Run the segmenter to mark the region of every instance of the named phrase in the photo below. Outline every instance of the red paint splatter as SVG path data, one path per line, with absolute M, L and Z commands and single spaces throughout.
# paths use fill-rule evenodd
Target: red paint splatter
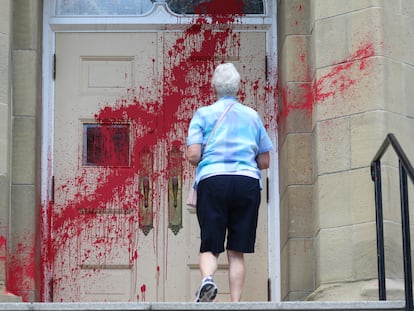
M 23 301 L 31 301 L 32 299 L 30 293 L 33 289 L 31 284 L 37 279 L 35 257 L 36 251 L 33 245 L 35 244 L 29 239 L 25 242 L 27 245 L 19 243 L 14 251 L 11 251 L 8 256 L 8 267 L 6 285 L 8 292 L 22 297 Z
M 146 290 L 146 286 L 147 285 L 143 284 L 140 289 L 141 291 L 141 301 L 145 302 L 146 300 L 145 296 Z
M 371 57 L 375 55 L 373 44 L 369 43 L 364 45 L 344 61 L 334 66 L 330 72 L 317 80 L 312 82 L 299 84 L 294 92 L 288 88 L 279 88 L 282 106 L 279 111 L 279 121 L 285 120 L 292 111 L 301 111 L 310 114 L 315 104 L 322 104 L 328 99 L 339 95 L 344 96 L 346 92 L 358 83 L 355 79 L 352 73 L 353 68 L 357 68 L 361 71 L 367 70 L 367 60 Z M 306 56 L 301 53 L 300 58 L 301 63 L 305 60 Z
M 367 44 L 358 50 L 346 60 L 342 63 L 334 66 L 330 73 L 322 77 L 314 84 L 315 100 L 317 102 L 324 102 L 327 98 L 338 95 L 338 93 L 342 95 L 357 82 L 353 78 L 351 70 L 356 67 L 360 70 L 366 70 L 366 62 L 368 58 L 375 55 L 373 44 Z

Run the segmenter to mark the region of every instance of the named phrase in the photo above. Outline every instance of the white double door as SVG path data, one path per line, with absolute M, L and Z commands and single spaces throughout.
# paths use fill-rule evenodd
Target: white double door
M 211 74 L 215 66 L 222 61 L 232 61 L 239 69 L 243 79 L 241 98 L 247 104 L 262 112 L 265 104 L 265 32 L 233 32 L 227 35 L 202 32 L 195 34 L 179 32 L 141 32 L 137 33 L 56 33 L 56 64 L 53 168 L 54 172 L 54 203 L 52 208 L 50 246 L 52 275 L 49 284 L 53 301 L 192 301 L 200 280 L 198 265 L 199 231 L 195 211 L 184 206 L 186 194 L 194 172 L 184 158 L 186 133 L 189 121 L 196 107 L 209 104 L 214 100 L 210 87 Z M 267 213 L 266 198 L 262 197 L 256 253 L 247 257 L 247 280 L 244 301 L 266 301 L 268 278 L 267 255 Z M 227 261 L 224 253 L 220 258 L 219 270 L 215 276 L 219 289 L 218 301 L 228 301 Z

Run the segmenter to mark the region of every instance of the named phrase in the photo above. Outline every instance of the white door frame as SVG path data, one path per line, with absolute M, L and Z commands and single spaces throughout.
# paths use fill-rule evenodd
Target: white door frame
M 60 32 L 132 32 L 162 30 L 176 30 L 183 29 L 193 21 L 194 16 L 180 16 L 171 12 L 163 1 L 155 2 L 151 11 L 143 16 L 133 17 L 129 16 L 91 17 L 79 16 L 75 17 L 55 16 L 55 0 L 44 0 L 43 27 L 43 63 L 42 74 L 43 78 L 41 167 L 41 200 L 43 208 L 47 208 L 51 198 L 53 169 L 54 131 L 54 71 L 55 33 Z M 268 224 L 268 260 L 271 301 L 279 302 L 281 298 L 280 261 L 280 236 L 279 197 L 278 152 L 276 114 L 276 90 L 273 90 L 273 96 L 269 96 L 265 111 L 273 115 L 269 125 L 269 132 L 274 144 L 274 150 L 272 154 L 270 168 L 268 172 L 269 183 Z M 266 32 L 266 46 L 268 83 L 275 88 L 277 77 L 277 26 L 276 22 L 277 10 L 276 0 L 264 0 L 265 15 L 247 15 L 236 18 L 240 23 L 234 25 L 235 30 Z M 46 236 L 49 228 L 43 228 Z M 44 220 L 41 225 L 45 226 L 48 222 Z M 49 297 L 48 293 L 44 293 L 44 297 Z M 41 241 L 48 237 L 42 236 Z

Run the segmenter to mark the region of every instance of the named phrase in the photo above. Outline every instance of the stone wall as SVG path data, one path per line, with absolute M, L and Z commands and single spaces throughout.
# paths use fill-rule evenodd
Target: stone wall
M 11 146 L 10 142 L 11 108 L 11 55 L 10 50 L 11 46 L 12 30 L 11 24 L 12 4 L 12 0 L 0 0 L 0 92 L 0 292 L 0 301 L 6 301 L 13 300 L 12 297 L 4 293 L 6 279 L 7 249 L 8 245 L 9 227 L 10 173 L 11 175 L 10 164 L 10 150 Z
M 2 249 L 2 253 L 7 257 L 8 266 L 7 271 L 1 271 L 0 275 L 2 279 L 7 279 L 7 290 L 17 297 L 24 297 L 26 301 L 36 301 L 38 297 L 38 284 L 35 284 L 37 270 L 36 261 L 39 253 L 36 244 L 37 224 L 39 201 L 38 197 L 39 189 L 39 150 L 41 139 L 39 132 L 41 117 L 41 88 L 42 4 L 41 0 L 22 0 L 6 1 L 2 0 L 0 4 L 1 20 L 0 26 L 5 38 L 4 42 L 11 45 L 0 45 L 9 57 L 1 58 L 0 62 L 5 62 L 6 74 L 5 83 L 0 86 L 1 101 L 0 108 L 6 112 L 1 114 L 1 126 L 6 128 L 0 134 L 0 143 L 6 147 L 0 149 L 5 153 L 0 155 L 0 191 L 6 194 L 0 201 L 1 214 L 0 233 L 7 243 L 7 251 Z M 16 299 L 11 294 L 2 300 Z
M 322 300 L 364 300 L 377 299 L 377 282 L 375 218 L 373 186 L 370 175 L 370 162 L 387 134 L 392 131 L 409 152 L 414 129 L 412 100 L 414 31 L 413 2 L 408 0 L 388 1 L 363 0 L 353 1 L 330 0 L 286 1 L 281 0 L 278 9 L 279 40 L 280 132 L 280 167 L 282 271 L 282 298 L 289 300 L 303 299 Z M 400 226 L 398 215 L 398 179 L 395 159 L 387 154 L 383 178 L 386 182 L 383 201 L 389 203 L 386 215 L 386 249 L 388 286 L 394 297 L 403 297 L 401 283 L 402 267 Z
M 279 93 L 279 169 L 281 225 L 281 261 L 282 299 L 293 300 L 302 300 L 314 290 L 312 235 L 313 231 L 312 217 L 313 213 L 312 200 L 312 102 L 311 94 L 312 80 L 309 64 L 311 63 L 309 50 L 311 41 L 310 30 L 310 15 L 311 9 L 309 1 L 281 1 L 278 6 L 278 60 L 279 74 L 278 79 Z

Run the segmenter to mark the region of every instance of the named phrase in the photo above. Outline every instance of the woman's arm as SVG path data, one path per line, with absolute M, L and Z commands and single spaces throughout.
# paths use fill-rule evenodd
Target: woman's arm
M 187 147 L 186 157 L 189 162 L 194 166 L 197 166 L 201 159 L 201 144 L 192 144 Z
M 260 170 L 269 168 L 270 162 L 270 153 L 268 152 L 264 152 L 257 155 L 256 160 L 256 161 Z

